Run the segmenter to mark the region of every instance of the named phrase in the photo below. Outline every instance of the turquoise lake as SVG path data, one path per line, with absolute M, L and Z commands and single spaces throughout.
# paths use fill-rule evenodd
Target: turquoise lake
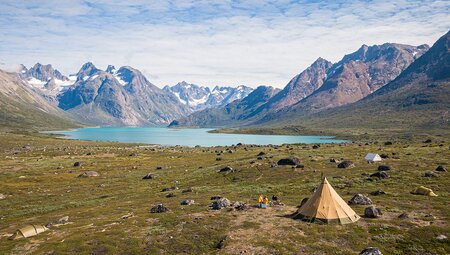
M 266 145 L 270 144 L 275 145 L 300 143 L 309 144 L 332 143 L 343 143 L 349 141 L 343 140 L 337 140 L 330 136 L 299 136 L 277 135 L 263 135 L 231 134 L 209 133 L 207 132 L 213 129 L 177 129 L 154 127 L 139 128 L 127 127 L 114 128 L 112 127 L 103 127 L 101 128 L 83 128 L 66 131 L 52 131 L 47 133 L 64 135 L 68 139 L 103 141 L 129 142 L 136 143 L 157 144 L 171 146 L 179 145 L 184 146 L 194 146 L 198 145 L 203 146 L 228 146 L 239 143 L 248 144 Z

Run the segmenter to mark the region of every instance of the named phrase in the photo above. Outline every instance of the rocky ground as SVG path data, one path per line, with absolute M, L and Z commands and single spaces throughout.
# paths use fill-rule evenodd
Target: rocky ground
M 315 146 L 311 145 L 267 146 L 261 147 L 245 145 L 232 147 L 202 148 L 162 147 L 144 145 L 63 140 L 43 135 L 1 134 L 0 137 L 0 245 L 2 254 L 246 254 L 358 254 L 367 247 L 376 247 L 384 254 L 450 254 L 449 202 L 450 186 L 450 139 L 438 136 L 428 137 L 391 138 L 359 140 L 352 144 Z M 362 217 L 357 223 L 346 225 L 321 225 L 292 220 L 289 215 L 295 212 L 302 199 L 312 195 L 312 190 L 320 183 L 322 173 L 346 202 L 358 194 L 364 195 L 353 201 L 372 201 L 370 205 L 354 204 L 350 206 Z M 17 229 L 29 224 L 48 225 L 49 230 L 36 236 L 25 239 L 7 240 Z M 258 194 L 280 197 L 282 204 L 264 210 L 254 207 Z M 297 156 L 304 167 L 277 166 L 278 159 Z M 380 163 L 369 164 L 363 160 L 368 152 L 383 154 L 388 157 Z M 414 195 L 409 192 L 420 186 L 431 188 L 438 197 Z M 227 198 L 231 203 L 220 203 L 226 207 L 219 210 L 211 209 L 213 195 Z M 363 217 L 368 206 L 374 206 L 383 213 L 377 218 Z M 369 175 L 379 172 L 379 165 L 391 166 L 384 179 Z M 353 166 L 338 169 L 338 164 L 344 160 L 353 161 Z M 435 171 L 440 164 L 448 171 Z M 374 195 L 380 189 L 387 194 Z

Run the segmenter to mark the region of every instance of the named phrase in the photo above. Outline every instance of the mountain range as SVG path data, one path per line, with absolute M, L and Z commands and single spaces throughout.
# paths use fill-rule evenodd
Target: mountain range
M 182 103 L 187 106 L 193 111 L 197 111 L 202 110 L 207 108 L 222 107 L 236 100 L 244 98 L 253 90 L 252 88 L 242 85 L 235 87 L 223 87 L 215 86 L 212 90 L 208 87 L 200 86 L 183 81 L 173 86 L 166 86 L 162 89 L 177 96 L 178 100 Z
M 426 45 L 414 46 L 392 43 L 371 46 L 363 45 L 356 51 L 346 55 L 335 64 L 320 57 L 303 71 L 291 79 L 282 90 L 266 86 L 260 86 L 254 89 L 245 86 L 209 88 L 183 82 L 160 89 L 149 81 L 140 71 L 129 66 L 124 66 L 117 69 L 111 65 L 103 71 L 90 62 L 84 64 L 76 74 L 66 76 L 51 66 L 38 63 L 29 69 L 22 65 L 16 73 L 0 72 L 1 123 L 6 126 L 20 127 L 22 123 L 34 124 L 35 128 L 73 126 L 77 123 L 107 126 L 141 126 L 158 125 L 208 127 L 225 127 L 299 125 L 315 127 L 349 127 L 358 126 L 373 127 L 400 126 L 425 128 L 431 126 L 448 126 L 450 105 L 450 66 L 449 45 L 450 31 L 439 39 L 431 48 Z
M 275 122 L 279 122 L 292 117 L 307 116 L 311 114 L 357 102 L 386 85 L 393 80 L 412 63 L 423 55 L 429 49 L 429 45 L 414 46 L 390 43 L 386 43 L 382 45 L 362 46 L 356 51 L 343 57 L 340 61 L 334 64 L 320 57 L 306 69 L 291 79 L 284 89 L 255 108 L 250 108 L 243 114 L 238 114 L 243 117 L 236 118 L 233 111 L 228 111 L 229 121 L 224 125 L 217 125 L 216 118 L 224 119 L 223 114 L 216 111 L 202 111 L 178 120 L 170 125 L 204 127 L 229 127 L 259 125 Z

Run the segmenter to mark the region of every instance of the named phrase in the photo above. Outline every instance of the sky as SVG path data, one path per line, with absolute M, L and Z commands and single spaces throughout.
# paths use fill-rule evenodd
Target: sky
M 320 56 L 335 63 L 346 54 L 356 51 L 362 44 L 370 45 L 391 42 L 418 45 L 425 43 L 431 45 L 450 29 L 450 1 L 424 0 L 374 1 L 303 1 L 276 0 L 272 1 L 246 0 L 199 1 L 187 0 L 44 0 L 0 0 L 0 62 L 4 68 L 18 63 L 29 67 L 38 62 L 51 65 L 66 75 L 76 73 L 84 62 L 92 61 L 98 68 L 105 69 L 109 63 L 117 67 L 128 65 L 141 70 L 151 82 L 159 86 L 173 85 L 181 81 L 207 86 L 236 86 L 242 84 L 254 87 L 262 84 L 283 88 L 292 77 L 301 72 Z

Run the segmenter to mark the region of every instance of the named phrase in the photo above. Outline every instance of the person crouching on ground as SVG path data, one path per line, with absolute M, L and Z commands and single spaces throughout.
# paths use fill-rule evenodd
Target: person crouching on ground
M 257 201 L 258 201 L 258 207 L 261 208 L 262 206 L 263 200 L 263 196 L 260 194 Z
M 265 196 L 264 195 L 263 201 L 261 205 L 261 208 L 265 208 L 263 209 L 267 208 L 267 207 L 269 203 L 269 201 L 267 197 Z

